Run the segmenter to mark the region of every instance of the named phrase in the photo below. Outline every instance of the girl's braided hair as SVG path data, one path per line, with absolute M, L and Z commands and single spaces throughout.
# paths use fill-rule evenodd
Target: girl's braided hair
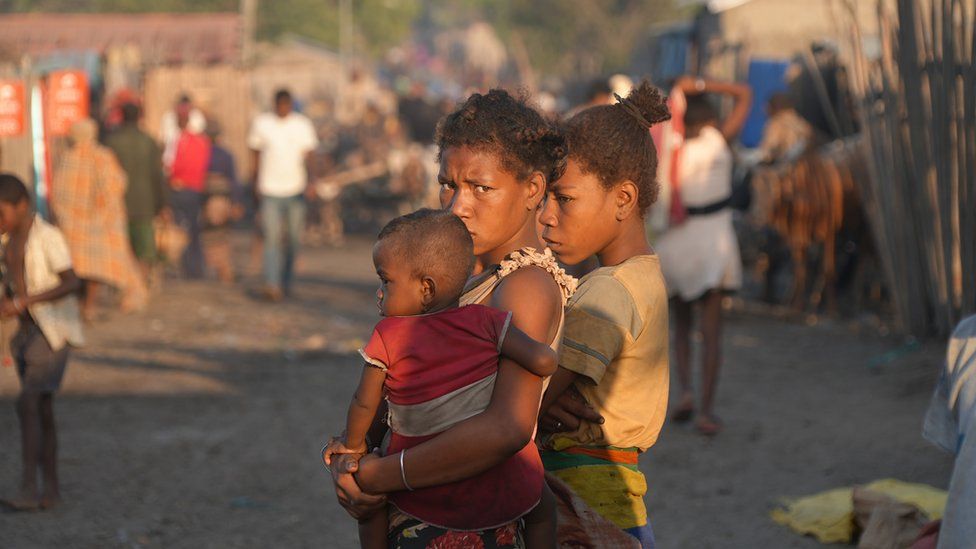
M 558 178 L 564 169 L 567 152 L 566 141 L 556 126 L 548 121 L 536 110 L 528 104 L 524 94 L 514 97 L 504 89 L 492 89 L 487 94 L 476 93 L 471 95 L 457 110 L 443 118 L 439 123 L 436 136 L 439 160 L 445 151 L 452 147 L 469 147 L 490 152 L 498 156 L 504 169 L 521 180 L 528 178 L 534 171 L 542 172 L 548 184 Z
M 565 134 L 569 149 L 569 156 L 578 162 L 583 172 L 597 175 L 605 188 L 611 189 L 622 181 L 631 180 L 637 187 L 639 192 L 638 203 L 642 216 L 657 199 L 659 188 L 656 178 L 657 172 L 657 154 L 649 129 L 654 124 L 671 119 L 665 97 L 645 79 L 624 98 L 618 98 L 619 103 L 592 107 L 577 114 L 565 124 Z

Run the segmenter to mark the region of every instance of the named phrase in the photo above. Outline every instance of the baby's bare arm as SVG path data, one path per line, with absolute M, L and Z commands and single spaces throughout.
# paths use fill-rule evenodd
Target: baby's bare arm
M 366 452 L 365 438 L 367 433 L 372 425 L 383 396 L 383 385 L 386 375 L 385 371 L 368 364 L 364 366 L 360 383 L 354 395 L 348 410 L 345 446 L 354 453 Z
M 535 340 L 514 326 L 510 326 L 502 344 L 501 353 L 506 357 L 514 361 L 530 372 L 541 377 L 551 376 L 556 371 L 557 365 L 556 353 L 548 346 Z

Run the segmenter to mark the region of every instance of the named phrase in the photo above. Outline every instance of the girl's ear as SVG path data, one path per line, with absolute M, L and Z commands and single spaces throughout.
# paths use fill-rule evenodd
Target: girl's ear
M 622 221 L 631 216 L 638 206 L 639 194 L 639 190 L 634 182 L 626 179 L 624 182 L 616 186 L 615 191 L 616 208 L 617 206 L 616 217 L 616 221 Z
M 421 280 L 421 289 L 422 295 L 421 297 L 423 309 L 424 313 L 432 306 L 436 296 L 436 284 L 433 278 L 425 275 Z
M 536 210 L 545 198 L 546 192 L 546 178 L 541 172 L 537 171 L 532 173 L 528 181 L 528 189 L 526 197 L 526 206 L 527 210 Z

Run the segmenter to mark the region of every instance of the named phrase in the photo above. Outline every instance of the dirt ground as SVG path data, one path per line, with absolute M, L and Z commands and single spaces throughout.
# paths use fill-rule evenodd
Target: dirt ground
M 339 431 L 360 365 L 353 353 L 375 321 L 374 282 L 367 240 L 353 240 L 340 250 L 308 249 L 295 297 L 278 306 L 256 302 L 240 287 L 223 287 L 214 283 L 169 281 L 148 312 L 129 316 L 113 315 L 89 328 L 89 345 L 73 354 L 56 410 L 59 420 L 64 507 L 41 514 L 0 514 L 0 548 L 207 547 L 356 547 L 355 523 L 339 509 L 317 453 L 327 435 Z M 920 438 L 920 424 L 943 349 L 936 342 L 902 354 L 900 341 L 837 323 L 807 324 L 739 310 L 731 312 L 724 336 L 726 359 L 720 388 L 719 411 L 728 428 L 714 440 L 705 440 L 684 426 L 667 425 L 657 445 L 640 459 L 650 487 L 647 501 L 660 548 L 811 548 L 819 545 L 771 522 L 767 515 L 780 498 L 889 477 L 946 487 L 951 461 Z M 13 368 L 0 368 L 0 493 L 13 494 L 19 479 L 19 438 L 13 404 L 18 385 Z

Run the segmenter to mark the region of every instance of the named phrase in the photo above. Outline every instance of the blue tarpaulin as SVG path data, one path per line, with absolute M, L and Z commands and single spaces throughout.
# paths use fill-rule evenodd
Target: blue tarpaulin
M 765 107 L 768 100 L 774 93 L 788 90 L 785 74 L 790 62 L 783 60 L 755 59 L 749 63 L 748 82 L 753 91 L 753 102 L 748 119 L 741 135 L 741 143 L 747 147 L 755 147 L 759 145 L 766 122 L 767 116 Z
M 689 52 L 694 27 L 687 23 L 683 23 L 650 29 L 646 40 L 635 49 L 629 73 L 637 75 L 646 76 L 656 85 L 665 88 L 669 86 L 672 80 L 689 72 L 688 62 Z
M 101 76 L 100 57 L 95 50 L 61 50 L 35 59 L 32 66 L 32 72 L 39 74 L 45 74 L 56 70 L 73 69 L 84 70 L 88 78 L 89 86 L 93 89 L 97 89 L 102 85 Z

